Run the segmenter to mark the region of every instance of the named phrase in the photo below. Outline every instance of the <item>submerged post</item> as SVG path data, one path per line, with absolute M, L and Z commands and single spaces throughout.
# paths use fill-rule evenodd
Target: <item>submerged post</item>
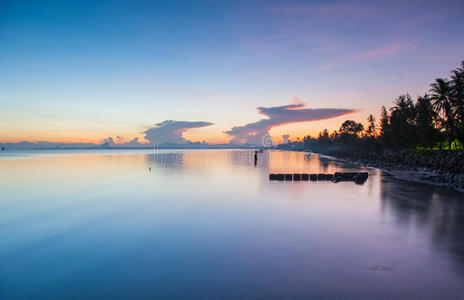
M 343 181 L 349 181 L 354 182 L 357 184 L 363 184 L 368 178 L 368 172 L 337 172 L 333 174 L 325 174 L 321 173 L 317 174 L 309 174 L 305 173 L 301 174 L 300 173 L 290 174 L 269 174 L 269 180 L 290 181 L 331 181 L 337 183 Z

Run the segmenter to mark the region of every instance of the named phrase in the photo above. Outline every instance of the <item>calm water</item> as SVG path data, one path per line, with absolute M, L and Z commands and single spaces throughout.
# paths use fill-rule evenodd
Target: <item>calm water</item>
M 0 152 L 0 299 L 44 299 L 193 298 L 214 299 L 329 298 L 464 299 L 464 196 L 438 188 L 397 180 L 374 169 L 369 169 L 370 176 L 366 184 L 318 182 L 269 182 L 268 172 L 331 172 L 360 169 L 356 166 L 305 153 L 270 151 L 260 154 L 258 165 L 253 167 L 252 152 L 247 150 L 163 150 L 155 153 L 149 150 L 70 150 L 62 151 Z

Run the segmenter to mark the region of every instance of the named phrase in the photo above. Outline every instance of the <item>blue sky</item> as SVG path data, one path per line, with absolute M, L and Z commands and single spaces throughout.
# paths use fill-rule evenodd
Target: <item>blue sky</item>
M 425 93 L 435 78 L 445 76 L 464 59 L 463 1 L 148 1 L 1 1 L 0 6 L 0 76 L 0 141 L 39 140 L 64 141 L 98 141 L 109 136 L 120 136 L 126 139 L 143 136 L 144 131 L 165 120 L 211 122 L 215 125 L 185 131 L 184 136 L 194 141 L 225 142 L 231 139 L 223 132 L 262 119 L 255 107 L 271 107 L 303 102 L 310 108 L 338 108 L 361 110 L 348 117 L 362 122 L 370 112 L 378 115 L 381 105 L 389 106 L 397 95 L 408 92 L 414 96 Z M 283 125 L 270 131 L 278 137 L 286 133 L 293 137 L 316 133 L 323 128 L 336 129 L 347 115 L 328 120 Z

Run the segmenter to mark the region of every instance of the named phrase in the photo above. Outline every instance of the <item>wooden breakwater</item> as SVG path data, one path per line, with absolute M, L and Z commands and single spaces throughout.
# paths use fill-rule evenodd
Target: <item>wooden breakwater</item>
M 345 181 L 352 181 L 361 184 L 365 182 L 368 178 L 368 172 L 337 172 L 333 174 L 324 174 L 320 173 L 318 174 L 296 173 L 279 173 L 269 174 L 269 180 L 278 181 L 330 181 L 335 183 Z

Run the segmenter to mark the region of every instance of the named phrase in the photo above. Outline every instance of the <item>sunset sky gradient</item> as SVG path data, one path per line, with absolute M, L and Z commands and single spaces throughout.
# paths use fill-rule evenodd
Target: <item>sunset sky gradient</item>
M 390 106 L 395 97 L 408 91 L 413 97 L 425 93 L 435 78 L 445 76 L 464 59 L 464 36 L 462 36 L 464 1 L 179 1 L 0 1 L 0 142 L 35 141 L 70 142 L 100 142 L 109 137 L 119 136 L 121 141 L 144 137 L 144 132 L 167 120 L 214 124 L 184 131 L 183 137 L 189 140 L 213 143 L 227 143 L 233 138 L 224 132 L 263 119 L 256 107 L 276 107 L 303 102 L 311 109 L 322 108 L 356 110 L 352 114 L 313 122 L 287 123 L 272 128 L 270 133 L 280 139 L 286 133 L 293 139 L 309 134 L 313 135 L 325 128 L 333 131 L 347 118 L 364 122 L 369 113 L 379 114 L 381 105 Z

